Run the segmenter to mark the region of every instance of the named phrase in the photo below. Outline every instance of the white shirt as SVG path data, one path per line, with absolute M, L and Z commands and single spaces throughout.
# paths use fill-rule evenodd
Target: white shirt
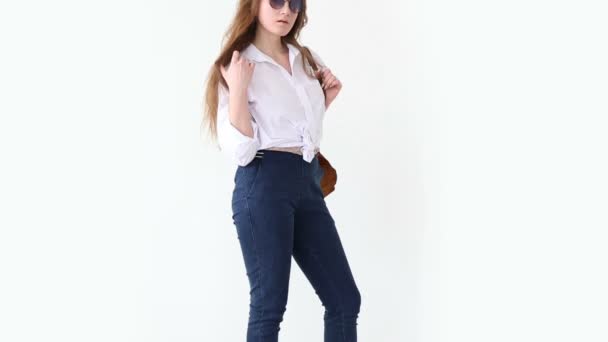
M 243 134 L 229 121 L 229 99 L 228 90 L 220 83 L 218 89 L 219 96 L 217 118 L 218 142 L 221 150 L 227 154 L 229 158 L 241 166 L 247 165 L 255 156 L 258 150 L 273 147 L 287 147 L 300 146 L 304 160 L 310 163 L 314 157 L 314 148 L 319 148 L 322 135 L 322 124 L 326 108 L 324 93 L 317 79 L 308 76 L 303 69 L 301 52 L 293 45 L 288 43 L 289 59 L 292 75 L 283 67 L 250 43 L 241 53 L 242 57 L 246 58 L 256 64 L 247 92 L 248 100 L 248 107 L 252 117 L 253 138 Z M 326 66 L 318 55 L 311 49 L 309 49 L 320 69 Z

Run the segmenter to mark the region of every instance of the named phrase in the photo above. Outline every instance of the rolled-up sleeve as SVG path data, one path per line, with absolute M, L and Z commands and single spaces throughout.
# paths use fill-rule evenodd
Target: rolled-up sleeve
M 245 166 L 251 162 L 260 146 L 258 130 L 258 124 L 250 118 L 253 130 L 253 138 L 242 133 L 233 125 L 229 119 L 229 94 L 225 87 L 219 83 L 218 92 L 217 130 L 218 140 L 221 151 L 227 155 L 234 162 L 241 166 Z

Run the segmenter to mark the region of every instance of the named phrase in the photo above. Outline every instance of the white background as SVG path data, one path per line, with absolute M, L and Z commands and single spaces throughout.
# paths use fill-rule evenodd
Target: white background
M 322 150 L 339 172 L 337 189 L 327 199 L 363 297 L 359 320 L 359 341 L 433 342 L 472 341 L 608 341 L 607 249 L 608 169 L 607 151 L 608 77 L 608 7 L 601 1 L 446 1 L 309 1 L 309 22 L 300 40 L 317 51 L 345 86 L 327 113 Z M 0 341 L 171 341 L 244 341 L 248 308 L 248 284 L 229 205 L 235 167 L 208 140 L 199 138 L 203 85 L 237 1 L 113 1 L 4 1 L 0 10 Z M 322 305 L 294 262 L 289 300 L 280 335 L 284 342 L 322 341 Z

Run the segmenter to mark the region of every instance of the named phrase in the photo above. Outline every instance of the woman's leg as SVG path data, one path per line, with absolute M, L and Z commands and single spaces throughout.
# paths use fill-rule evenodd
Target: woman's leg
M 293 257 L 315 290 L 325 308 L 324 321 L 324 342 L 357 342 L 357 320 L 361 302 L 361 296 L 353 277 L 334 221 L 319 190 L 313 189 L 310 197 L 306 196 L 300 200 L 295 216 Z
M 250 295 L 249 316 L 247 332 L 247 342 L 276 342 L 287 303 L 292 253 L 294 209 L 291 201 L 280 193 L 272 195 L 269 190 L 277 189 L 273 180 L 276 168 L 276 160 L 255 159 L 252 163 L 238 170 L 235 179 L 235 189 L 232 202 L 233 218 L 241 248 L 250 287 Z

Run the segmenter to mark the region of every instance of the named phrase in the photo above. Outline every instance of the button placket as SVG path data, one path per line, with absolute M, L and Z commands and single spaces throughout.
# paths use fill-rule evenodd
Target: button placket
M 289 61 L 291 69 L 291 76 L 285 68 L 253 45 L 252 46 L 258 57 L 258 62 L 267 62 L 272 64 L 280 70 L 280 72 L 290 85 L 295 92 L 298 99 L 304 111 L 305 117 L 305 122 L 301 122 L 298 124 L 302 137 L 304 145 L 302 149 L 304 159 L 309 162 L 314 158 L 315 147 L 314 142 L 317 136 L 317 132 L 311 132 L 310 123 L 314 121 L 312 105 L 303 85 L 297 83 L 297 75 L 294 67 L 298 50 L 294 51 L 290 46 L 289 53 Z
M 298 84 L 297 89 L 298 97 L 301 103 L 305 110 L 305 114 L 307 122 L 306 131 L 308 136 L 309 144 L 310 149 L 314 148 L 314 144 L 313 141 L 317 134 L 313 137 L 312 133 L 309 126 L 314 119 L 312 115 L 313 111 L 312 109 L 312 105 L 308 96 L 303 86 L 299 85 Z M 312 154 L 312 149 L 311 152 Z

